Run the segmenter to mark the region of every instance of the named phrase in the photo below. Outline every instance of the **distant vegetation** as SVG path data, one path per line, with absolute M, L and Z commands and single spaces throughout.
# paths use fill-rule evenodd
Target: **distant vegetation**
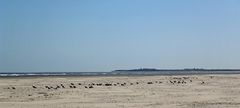
M 138 68 L 140 69 L 136 69 L 122 70 L 115 70 L 112 72 L 125 72 L 123 71 L 133 72 L 146 71 L 144 72 L 149 71 L 240 71 L 240 69 L 210 69 L 196 68 L 192 68 L 178 69 L 162 69 L 148 68 Z

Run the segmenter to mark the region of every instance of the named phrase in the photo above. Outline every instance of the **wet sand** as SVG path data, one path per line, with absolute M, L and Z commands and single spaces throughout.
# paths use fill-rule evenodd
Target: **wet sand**
M 0 108 L 240 108 L 240 75 L 200 75 L 178 76 L 136 76 L 102 77 L 104 76 L 98 77 L 22 77 L 0 78 Z

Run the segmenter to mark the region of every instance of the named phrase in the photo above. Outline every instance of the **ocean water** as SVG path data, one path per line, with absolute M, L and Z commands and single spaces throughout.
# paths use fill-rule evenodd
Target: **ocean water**
M 10 77 L 31 76 L 134 76 L 134 75 L 138 76 L 159 75 L 188 75 L 211 74 L 240 74 L 240 71 L 133 71 L 135 72 L 129 71 L 125 71 L 117 72 L 119 71 L 116 71 L 112 72 L 2 72 L 0 73 L 0 77 Z

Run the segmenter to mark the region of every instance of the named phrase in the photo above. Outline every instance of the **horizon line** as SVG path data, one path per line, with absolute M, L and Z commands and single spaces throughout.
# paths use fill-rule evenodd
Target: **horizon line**
M 62 72 L 60 73 L 69 72 L 84 72 L 82 73 L 87 72 L 107 72 L 122 71 L 137 71 L 146 70 L 161 71 L 240 71 L 240 68 L 167 68 L 163 69 L 153 68 L 138 68 L 136 69 L 120 69 L 109 71 L 0 71 L 0 73 L 12 73 L 19 72 L 17 73 L 33 72 L 37 73 L 46 72 L 50 72 L 57 73 Z

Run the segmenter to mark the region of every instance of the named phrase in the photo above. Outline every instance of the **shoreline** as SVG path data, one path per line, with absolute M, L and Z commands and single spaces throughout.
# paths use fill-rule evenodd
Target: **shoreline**
M 52 78 L 59 77 L 138 77 L 153 76 L 192 76 L 197 75 L 195 76 L 201 75 L 199 76 L 204 75 L 240 75 L 240 73 L 181 73 L 177 74 L 128 74 L 124 75 L 126 74 L 118 75 L 29 75 L 13 76 L 0 76 L 0 78 L 24 78 L 39 77 L 39 78 L 44 77 L 54 77 Z

